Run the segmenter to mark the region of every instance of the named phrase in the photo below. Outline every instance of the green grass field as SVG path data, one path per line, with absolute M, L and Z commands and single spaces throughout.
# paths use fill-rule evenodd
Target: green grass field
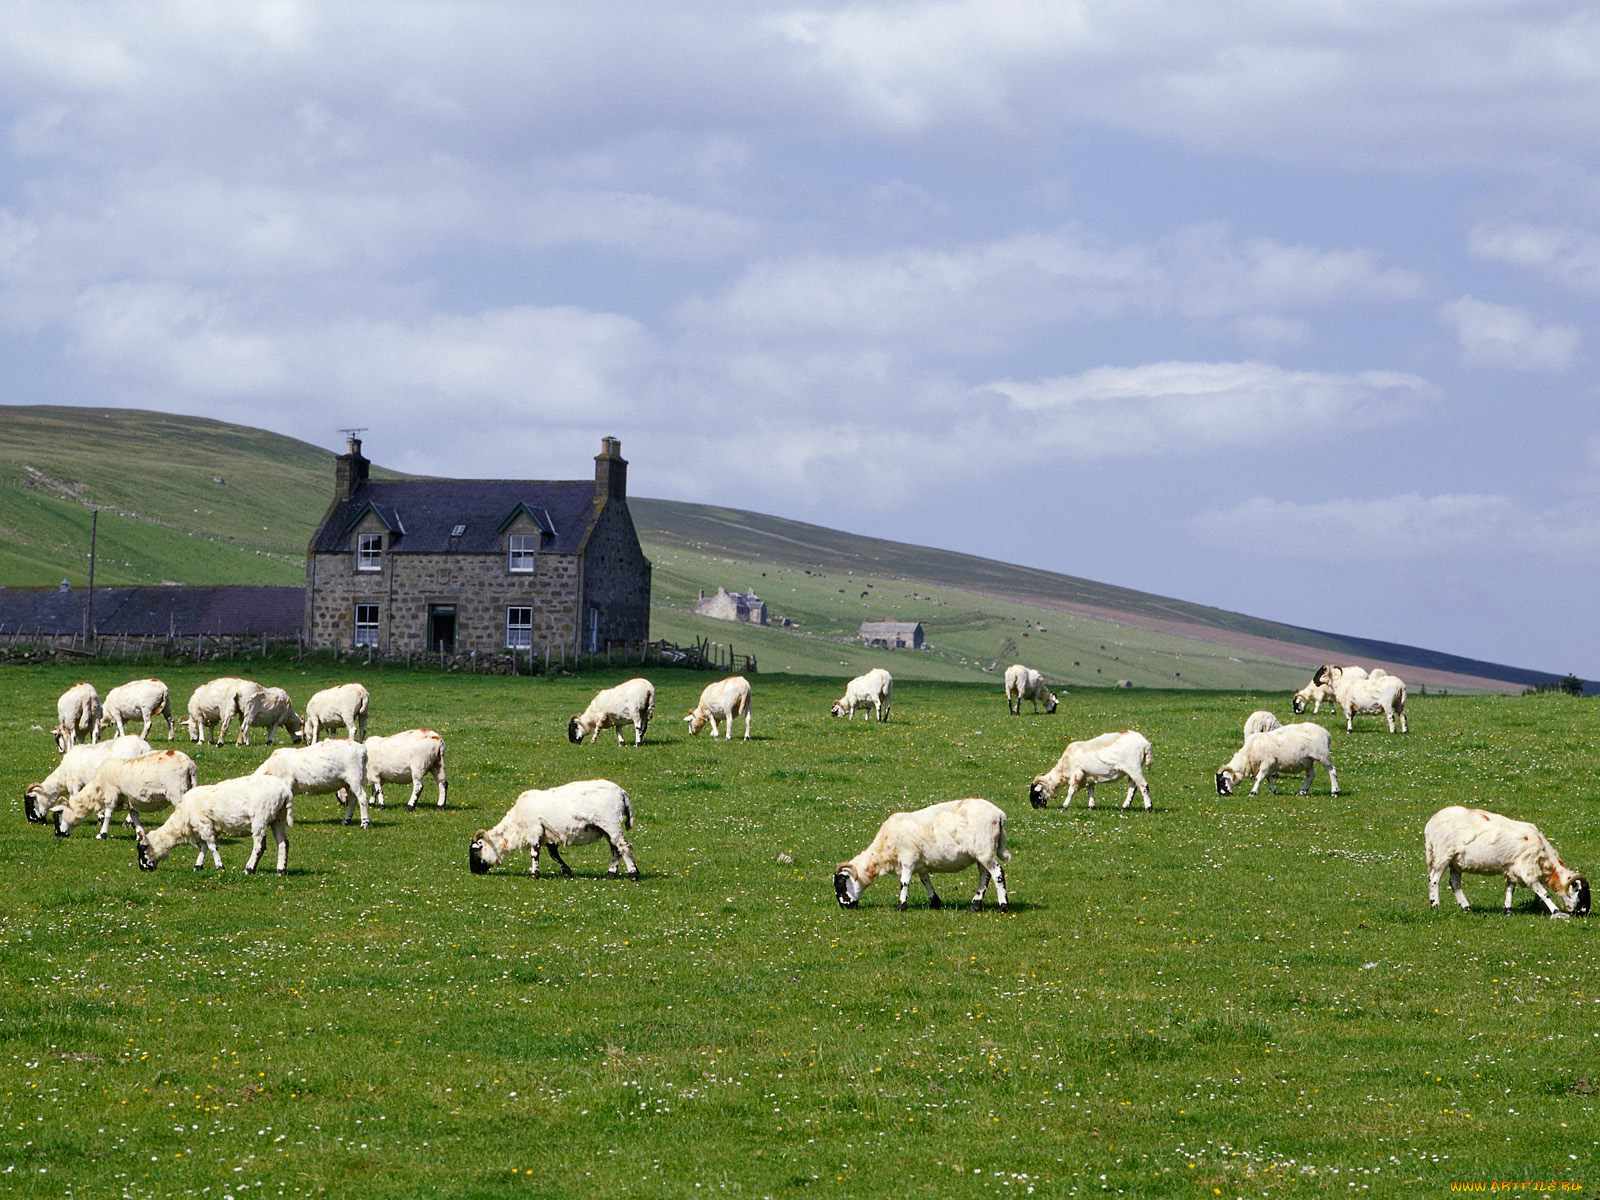
M 888 725 L 830 720 L 835 679 L 757 676 L 752 742 L 690 740 L 681 720 L 708 676 L 659 672 L 657 718 L 642 749 L 567 744 L 564 721 L 613 675 L 548 680 L 369 671 L 375 733 L 428 723 L 448 738 L 452 804 L 376 810 L 371 830 L 341 827 L 331 798 L 299 801 L 286 878 L 243 875 L 244 843 L 224 843 L 225 872 L 194 874 L 183 851 L 141 875 L 127 830 L 59 839 L 22 819 L 19 796 L 57 760 L 47 733 L 55 697 L 83 668 L 8 668 L 0 678 L 8 815 L 0 824 L 0 871 L 15 895 L 0 919 L 0 1169 L 8 1195 L 50 1197 L 909 1195 L 1448 1196 L 1453 1182 L 1539 1181 L 1600 1192 L 1600 1018 L 1593 921 L 1549 921 L 1526 893 L 1504 918 L 1496 880 L 1468 880 L 1475 913 L 1428 910 L 1420 828 L 1446 802 L 1477 803 L 1539 822 L 1570 864 L 1600 873 L 1590 789 L 1600 725 L 1595 704 L 1559 696 L 1414 698 L 1409 736 L 1391 738 L 1372 717 L 1333 743 L 1344 793 L 1219 799 L 1211 783 L 1252 707 L 1287 709 L 1285 693 L 1074 691 L 1055 716 L 1008 717 L 998 687 L 903 680 Z M 887 881 L 841 912 L 829 882 L 835 863 L 864 847 L 887 812 L 967 795 L 987 795 L 1009 813 L 1011 913 L 930 910 L 917 885 L 903 914 Z M 525 855 L 480 878 L 466 868 L 472 831 L 497 822 L 521 788 L 604 775 L 633 794 L 641 882 L 605 879 L 603 845 L 567 852 L 578 878 L 527 878 Z M 1131 725 L 1153 740 L 1155 811 L 1120 813 L 1121 788 L 1101 787 L 1099 809 L 1031 810 L 1024 792 L 1069 739 Z M 288 687 L 297 702 L 347 674 L 288 661 L 162 670 L 180 704 L 203 677 L 235 671 Z M 266 750 L 189 746 L 206 782 L 252 769 Z M 976 880 L 936 876 L 946 899 L 964 902 Z M 102 691 L 136 672 L 95 666 L 87 675 Z

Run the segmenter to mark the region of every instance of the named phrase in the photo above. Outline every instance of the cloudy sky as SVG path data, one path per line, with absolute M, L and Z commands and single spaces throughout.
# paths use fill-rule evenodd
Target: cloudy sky
M 468 476 L 586 476 L 602 435 L 621 436 L 635 494 L 715 502 L 1048 568 L 1301 624 L 1600 679 L 1600 388 L 1600 14 L 1587 3 L 1531 0 L 1261 0 L 958 0 L 894 3 L 628 2 L 583 4 L 153 0 L 133 6 L 4 0 L 0 28 L 0 401 L 159 408 L 252 423 L 338 450 L 341 426 L 365 426 L 368 455 L 400 470 Z

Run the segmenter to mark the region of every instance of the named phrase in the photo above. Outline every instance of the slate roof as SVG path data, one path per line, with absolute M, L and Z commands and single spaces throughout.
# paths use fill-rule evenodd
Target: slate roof
M 502 554 L 502 536 L 506 523 L 524 507 L 538 526 L 554 534 L 555 541 L 540 552 L 576 554 L 595 514 L 595 483 L 591 481 L 435 480 L 373 481 L 359 485 L 350 499 L 340 503 L 319 528 L 311 549 L 317 553 L 351 553 L 350 532 L 370 508 L 390 531 L 389 553 Z M 461 536 L 451 536 L 456 526 L 466 526 Z
M 153 636 L 206 634 L 216 636 L 267 635 L 277 637 L 299 636 L 304 627 L 305 590 L 300 586 L 128 586 L 96 587 L 94 594 L 94 624 L 100 636 Z M 81 634 L 88 594 L 84 588 L 63 592 L 56 588 L 0 588 L 0 633 Z

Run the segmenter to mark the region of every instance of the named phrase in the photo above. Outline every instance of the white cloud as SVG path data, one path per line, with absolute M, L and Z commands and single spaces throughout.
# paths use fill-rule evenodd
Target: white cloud
M 1455 332 L 1465 360 L 1469 365 L 1498 366 L 1520 370 L 1563 371 L 1569 367 L 1580 340 L 1579 330 L 1559 325 L 1539 326 L 1521 309 L 1482 301 L 1468 294 L 1440 309 L 1440 321 Z
M 1334 432 L 1346 433 L 1395 421 L 1432 397 L 1435 389 L 1418 377 L 1401 373 L 1367 372 L 1348 374 L 1286 370 L 1263 363 L 1172 363 L 1129 368 L 1100 368 L 1077 375 L 1033 382 L 999 381 L 984 390 L 1004 398 L 1027 417 L 1027 427 L 1056 453 L 1073 457 L 1138 456 L 1156 452 L 1183 455 L 1223 451 L 1262 454 Z
M 1475 257 L 1534 271 L 1580 292 L 1600 292 L 1600 236 L 1565 227 L 1513 224 L 1479 224 L 1469 234 L 1469 250 Z
M 1201 512 L 1186 525 L 1201 542 L 1224 549 L 1248 545 L 1256 561 L 1307 561 L 1325 564 L 1367 561 L 1401 564 L 1413 561 L 1473 560 L 1499 572 L 1510 553 L 1522 564 L 1529 560 L 1558 561 L 1600 552 L 1600 521 L 1592 511 L 1530 508 L 1509 496 L 1494 494 L 1446 494 L 1430 496 L 1409 493 L 1380 498 L 1303 502 L 1256 498 L 1232 507 Z
M 1280 333 L 1287 329 L 1285 311 L 1359 302 L 1393 303 L 1413 296 L 1421 285 L 1412 273 L 1384 266 L 1366 250 L 1324 250 L 1257 239 L 1232 241 L 1221 226 L 1191 227 L 1155 244 L 1110 245 L 1078 229 L 1023 233 L 949 249 L 918 247 L 853 256 L 817 255 L 757 261 L 721 293 L 685 304 L 681 316 L 689 325 L 788 339 L 816 336 L 851 339 L 937 338 L 940 347 L 980 347 L 1011 343 L 1040 327 L 1075 320 L 1176 311 L 1196 320 L 1272 316 Z

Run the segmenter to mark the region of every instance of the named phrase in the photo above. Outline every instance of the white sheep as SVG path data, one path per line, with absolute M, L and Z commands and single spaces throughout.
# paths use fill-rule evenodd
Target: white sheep
M 750 733 L 752 688 L 743 676 L 733 676 L 708 685 L 703 690 L 695 709 L 684 717 L 692 737 L 709 722 L 712 738 L 718 737 L 718 718 L 726 718 L 726 740 L 731 740 L 734 717 L 742 715 L 745 722 L 744 739 L 749 741 Z
M 1256 710 L 1247 717 L 1243 727 L 1243 733 L 1246 738 L 1253 733 L 1270 731 L 1282 727 L 1282 722 L 1271 712 L 1264 710 Z
M 1425 848 L 1429 874 L 1429 903 L 1435 909 L 1439 908 L 1439 878 L 1449 870 L 1450 886 L 1462 912 L 1470 909 L 1461 885 L 1461 873 L 1502 875 L 1506 880 L 1504 912 L 1511 913 L 1514 890 L 1518 884 L 1530 888 L 1554 917 L 1564 917 L 1546 891 L 1546 884 L 1564 901 L 1571 915 L 1586 916 L 1590 909 L 1590 886 L 1585 878 L 1564 865 L 1548 840 L 1535 825 L 1481 809 L 1453 805 L 1440 809 L 1425 825 Z
M 1095 808 L 1094 785 L 1125 778 L 1130 782 L 1122 808 L 1128 809 L 1136 789 L 1141 794 L 1145 811 L 1152 808 L 1152 798 L 1143 772 L 1153 761 L 1153 750 L 1150 742 L 1139 732 L 1128 730 L 1103 733 L 1093 738 L 1069 743 L 1055 766 L 1034 778 L 1029 791 L 1030 802 L 1035 809 L 1045 807 L 1065 782 L 1068 789 L 1062 807 L 1067 807 L 1079 787 L 1086 788 L 1088 808 Z
M 893 680 L 889 672 L 882 668 L 875 668 L 851 680 L 847 685 L 843 696 L 833 704 L 830 711 L 833 716 L 846 715 L 852 722 L 856 708 L 872 704 L 877 721 L 886 722 L 889 718 L 892 698 Z
M 269 829 L 277 843 L 277 874 L 285 873 L 287 860 L 287 830 L 293 823 L 291 786 L 282 779 L 256 774 L 195 787 L 184 796 L 167 820 L 153 832 L 135 831 L 136 858 L 140 870 L 151 871 L 180 844 L 191 844 L 200 849 L 193 869 L 202 870 L 208 847 L 216 869 L 223 869 L 217 845 L 217 836 L 250 833 L 253 847 L 244 871 L 253 874 L 264 850 Z
M 435 778 L 438 791 L 437 807 L 446 805 L 447 783 L 445 764 L 445 744 L 441 735 L 431 729 L 417 728 L 390 735 L 371 735 L 364 744 L 367 756 L 366 780 L 378 806 L 383 807 L 382 783 L 408 779 L 412 789 L 407 808 L 414 809 L 422 791 L 424 778 L 430 774 Z
M 156 715 L 165 716 L 168 728 L 167 741 L 171 741 L 176 730 L 168 686 L 161 679 L 149 678 L 128 682 L 113 688 L 106 694 L 103 702 L 104 716 L 115 724 L 119 736 L 125 733 L 125 723 L 137 718 L 143 720 L 139 736 L 148 738 L 151 725 Z
M 304 726 L 302 720 L 295 710 L 291 699 L 286 690 L 278 687 L 264 687 L 247 696 L 242 719 L 242 744 L 249 745 L 249 729 L 264 727 L 267 731 L 267 745 L 274 745 L 276 729 L 281 726 L 287 730 L 292 740 L 300 741 Z
M 337 794 L 345 800 L 344 824 L 349 824 L 359 803 L 360 827 L 369 828 L 369 800 L 365 785 L 368 766 L 367 754 L 363 745 L 350 739 L 330 739 L 302 747 L 286 747 L 273 750 L 254 773 L 284 779 L 296 794 Z
M 634 746 L 640 745 L 649 723 L 654 716 L 655 689 L 648 679 L 636 678 L 598 692 L 589 703 L 583 713 L 570 719 L 568 730 L 569 741 L 580 744 L 587 736 L 594 743 L 602 729 L 615 727 L 619 746 L 625 745 L 621 726 L 632 723 L 634 731 Z
M 928 892 L 930 907 L 938 909 L 943 905 L 931 882 L 930 874 L 960 871 L 976 862 L 979 869 L 979 886 L 969 905 L 978 910 L 992 878 L 1000 912 L 1009 911 L 1003 864 L 1012 858 L 1006 846 L 1005 813 L 990 801 L 975 797 L 935 804 L 913 812 L 896 812 L 886 819 L 867 848 L 837 867 L 834 879 L 836 897 L 841 907 L 856 908 L 863 890 L 881 875 L 898 874 L 900 911 L 906 910 L 910 878 L 917 875 Z
M 1399 677 L 1385 673 L 1374 673 L 1364 676 L 1351 675 L 1348 668 L 1335 666 L 1327 669 L 1327 682 L 1347 720 L 1347 732 L 1353 731 L 1353 717 L 1355 713 L 1380 713 L 1386 717 L 1389 732 L 1395 733 L 1397 717 L 1400 733 L 1408 732 L 1405 709 L 1406 687 Z
M 1041 672 L 1021 664 L 1012 664 L 1005 672 L 1004 686 L 1009 710 L 1014 715 L 1020 715 L 1023 700 L 1032 701 L 1034 714 L 1038 714 L 1040 702 L 1044 704 L 1046 713 L 1054 713 L 1058 706 L 1057 697 L 1050 691 Z
M 128 822 L 136 831 L 142 828 L 139 815 L 176 805 L 197 782 L 197 768 L 192 758 L 180 751 L 168 749 L 125 759 L 113 758 L 103 763 L 88 783 L 48 810 L 56 816 L 56 834 L 67 837 L 75 825 L 93 816 L 102 818 L 97 840 L 108 837 L 112 817 L 118 809 L 128 812 Z
M 226 737 L 229 726 L 236 716 L 242 723 L 237 744 L 245 744 L 244 714 L 248 711 L 262 687 L 259 683 L 236 677 L 218 677 L 197 687 L 190 697 L 184 722 L 192 742 L 205 744 L 210 726 L 217 725 L 215 744 L 221 746 Z
M 151 752 L 151 746 L 142 738 L 131 734 L 110 739 L 104 743 L 75 745 L 68 750 L 58 765 L 43 781 L 30 785 L 24 793 L 24 813 L 30 823 L 47 824 L 49 808 L 89 782 L 102 764 L 113 758 L 130 758 Z
M 1276 794 L 1276 776 L 1282 771 L 1306 770 L 1306 778 L 1299 795 L 1308 794 L 1317 764 L 1322 764 L 1328 773 L 1332 795 L 1339 794 L 1337 773 L 1331 756 L 1331 736 L 1326 728 L 1314 723 L 1300 722 L 1245 737 L 1243 746 L 1216 773 L 1216 787 L 1219 795 L 1232 795 L 1239 781 L 1250 776 L 1256 780 L 1248 795 L 1255 796 L 1263 780 L 1269 781 L 1269 790 Z
M 1292 699 L 1293 712 L 1298 715 L 1304 713 L 1309 705 L 1312 709 L 1313 714 L 1319 713 L 1322 702 L 1335 702 L 1332 688 L 1325 684 L 1312 682 L 1295 693 Z
M 612 852 L 607 875 L 617 876 L 620 861 L 631 879 L 638 880 L 639 872 L 624 831 L 634 824 L 629 793 L 613 782 L 602 779 L 574 782 L 549 789 L 530 789 L 521 793 L 503 819 L 493 829 L 476 831 L 469 848 L 469 867 L 474 874 L 484 874 L 515 850 L 528 849 L 531 857 L 530 876 L 538 877 L 541 848 L 546 846 L 566 877 L 574 873 L 559 854 L 558 845 L 584 845 L 604 838 Z
M 64 753 L 78 743 L 81 737 L 87 736 L 91 743 L 97 742 L 103 713 L 102 705 L 93 684 L 79 681 L 59 697 L 57 705 L 58 722 L 53 732 L 58 751 Z
M 317 742 L 328 730 L 343 726 L 348 732 L 350 737 L 358 742 L 365 741 L 370 694 L 361 683 L 352 682 L 324 689 L 314 694 L 306 704 L 304 714 L 304 739 L 308 744 Z

